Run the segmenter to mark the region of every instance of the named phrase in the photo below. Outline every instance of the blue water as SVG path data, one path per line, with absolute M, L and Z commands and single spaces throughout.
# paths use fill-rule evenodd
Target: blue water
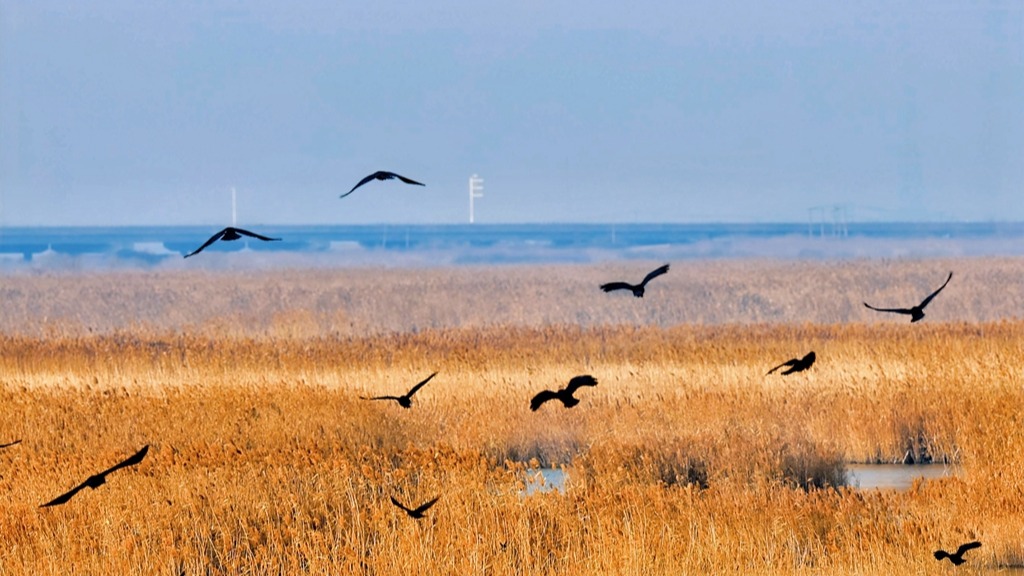
M 829 255 L 820 249 L 827 240 L 834 246 L 897 246 L 904 242 L 916 246 L 942 246 L 953 255 L 965 253 L 959 246 L 981 246 L 966 253 L 1016 253 L 1024 236 L 1024 223 L 851 223 L 838 227 L 832 224 L 542 224 L 466 225 L 251 226 L 252 231 L 284 239 L 280 242 L 240 241 L 215 243 L 204 252 L 232 252 L 246 248 L 253 251 L 310 254 L 336 252 L 340 250 L 369 250 L 384 254 L 423 251 L 459 251 L 466 261 L 545 260 L 540 254 L 560 254 L 552 259 L 573 259 L 571 255 L 590 250 L 625 251 L 654 247 L 675 247 L 679 256 L 686 257 L 686 248 L 702 247 L 695 257 L 725 257 L 753 253 L 774 241 L 789 239 L 798 244 L 790 256 Z M 219 229 L 214 227 L 180 226 L 176 227 L 78 227 L 0 228 L 0 253 L 6 261 L 30 261 L 42 255 L 105 255 L 151 263 L 180 257 L 196 248 Z M 851 255 L 866 255 L 849 249 Z

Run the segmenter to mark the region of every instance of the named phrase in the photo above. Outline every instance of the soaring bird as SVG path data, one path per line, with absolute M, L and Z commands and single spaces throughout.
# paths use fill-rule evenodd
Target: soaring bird
M 265 241 L 280 241 L 280 238 L 272 238 L 260 235 L 243 229 L 232 227 L 226 227 L 209 238 L 204 244 L 194 251 L 184 256 L 186 258 L 195 255 L 213 243 L 219 240 L 226 241 L 234 241 L 246 236 Z
M 934 557 L 940 561 L 945 558 L 948 558 L 954 565 L 958 566 L 964 563 L 965 561 L 963 554 L 968 551 L 982 546 L 981 542 L 975 541 L 960 545 L 956 552 L 951 554 L 943 550 L 938 550 L 934 552 Z
M 365 397 L 361 397 L 361 399 L 368 400 L 394 400 L 398 402 L 398 404 L 404 408 L 411 408 L 412 402 L 412 395 L 416 393 L 419 389 L 432 379 L 437 373 L 437 371 L 411 388 L 405 395 L 399 396 L 387 396 Z
M 595 378 L 589 375 L 580 375 L 572 378 L 566 387 L 557 391 L 543 390 L 532 398 L 530 407 L 532 411 L 536 411 L 546 402 L 553 399 L 557 399 L 561 401 L 566 408 L 570 408 L 579 403 L 579 399 L 575 398 L 573 395 L 576 390 L 583 386 L 596 386 L 598 382 Z
M 439 500 L 440 496 L 436 497 L 414 509 L 410 509 L 402 504 L 395 498 L 392 495 L 390 498 L 392 503 L 399 508 L 406 512 L 407 515 L 415 519 L 420 519 L 424 517 L 424 513 Z
M 8 443 L 0 444 L 0 449 L 2 449 L 10 447 L 21 443 L 22 441 L 23 440 L 19 439 Z
M 647 283 L 654 278 L 663 274 L 667 273 L 670 265 L 666 264 L 648 273 L 639 285 L 634 285 L 624 282 L 613 282 L 604 284 L 599 287 L 604 291 L 609 292 L 614 290 L 625 289 L 631 290 L 634 296 L 640 298 L 644 297 L 645 288 Z
M 945 282 L 934 292 L 929 295 L 919 304 L 911 308 L 878 308 L 870 305 L 864 302 L 864 305 L 868 308 L 876 311 L 897 313 L 911 315 L 911 323 L 916 322 L 925 317 L 923 310 L 937 294 L 944 289 L 952 277 L 953 273 L 951 271 Z
M 338 198 L 343 198 L 349 195 L 361 186 L 373 180 L 388 180 L 396 178 L 407 184 L 424 186 L 424 184 L 392 172 L 386 171 L 378 171 L 365 177 L 356 184 L 349 192 L 343 194 Z
M 801 372 L 811 367 L 816 359 L 815 351 L 811 351 L 802 358 L 793 358 L 771 369 L 766 375 L 769 375 L 783 367 L 790 367 L 781 373 L 783 375 L 787 375 L 796 372 Z
M 86 487 L 94 489 L 106 483 L 106 476 L 122 468 L 136 465 L 140 463 L 148 452 L 149 445 L 146 445 L 135 454 L 123 461 L 104 471 L 89 477 L 83 482 L 69 491 L 40 506 L 41 507 L 47 507 L 61 505 L 68 501 L 80 491 Z

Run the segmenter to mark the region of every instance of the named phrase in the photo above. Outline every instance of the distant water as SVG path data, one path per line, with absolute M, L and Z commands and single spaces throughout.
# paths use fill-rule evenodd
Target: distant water
M 243 252 L 235 257 L 257 254 L 264 263 L 273 254 L 283 263 L 310 262 L 369 264 L 460 264 L 518 262 L 580 262 L 620 258 L 721 258 L 746 257 L 818 258 L 895 257 L 928 257 L 1024 254 L 1024 223 L 931 223 L 631 224 L 374 225 L 352 226 L 250 226 L 259 233 L 284 239 L 280 242 L 240 241 L 214 243 L 200 256 L 222 262 L 225 254 Z M 219 229 L 214 227 L 184 226 L 176 227 L 84 227 L 0 228 L 0 267 L 28 265 L 77 266 L 82 264 L 144 266 L 162 265 L 179 261 Z

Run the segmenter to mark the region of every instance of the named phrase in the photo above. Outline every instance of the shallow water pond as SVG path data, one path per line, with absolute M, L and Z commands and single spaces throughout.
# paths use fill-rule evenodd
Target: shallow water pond
M 564 470 L 559 468 L 534 468 L 526 470 L 526 480 L 524 494 L 528 496 L 534 494 L 539 493 L 556 492 L 564 494 L 567 476 Z
M 958 473 L 956 468 L 948 465 L 940 464 L 912 465 L 894 464 L 846 464 L 846 470 L 847 485 L 864 490 L 873 489 L 884 489 L 901 491 L 908 490 L 916 479 L 921 478 L 928 480 L 954 476 Z

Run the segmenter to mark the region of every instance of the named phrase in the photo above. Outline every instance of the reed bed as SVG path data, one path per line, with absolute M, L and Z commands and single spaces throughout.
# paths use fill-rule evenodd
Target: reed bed
M 638 281 L 661 261 L 552 266 L 476 266 L 417 269 L 354 268 L 301 270 L 286 269 L 86 272 L 8 274 L 0 282 L 0 333 L 45 336 L 108 334 L 121 331 L 185 332 L 213 337 L 270 335 L 302 337 L 329 335 L 360 336 L 457 328 L 636 325 L 669 327 L 681 324 L 814 324 L 906 322 L 901 318 L 870 311 L 861 304 L 866 301 L 877 306 L 911 306 L 933 291 L 952 270 L 955 275 L 936 305 L 927 309 L 928 320 L 943 322 L 985 322 L 1021 317 L 1024 306 L 1024 258 L 967 258 L 944 260 L 858 260 L 834 262 L 753 260 L 673 261 L 670 273 L 654 281 L 642 302 L 624 294 L 607 295 L 597 285 L 614 280 Z
M 985 542 L 957 572 L 978 573 L 1024 563 L 1024 438 L 1019 407 L 1024 406 L 1024 321 L 934 321 L 919 322 L 686 325 L 518 325 L 429 329 L 359 336 L 328 330 L 291 329 L 283 319 L 270 330 L 208 332 L 136 326 L 89 333 L 0 335 L 0 443 L 22 437 L 23 443 L 0 451 L 0 493 L 4 494 L 0 573 L 67 574 L 707 574 L 933 574 L 947 570 L 930 552 L 974 538 Z M 958 475 L 917 484 L 908 492 L 860 491 L 842 485 L 845 463 L 902 461 L 909 454 L 919 461 L 948 462 Z M 84 491 L 64 506 L 40 510 L 39 505 L 146 444 L 152 447 L 142 465 L 115 473 L 101 489 Z M 580 405 L 570 411 L 553 404 L 531 413 L 529 397 L 583 372 L 595 375 L 600 385 L 579 391 Z M 523 494 L 527 468 L 563 466 L 569 478 L 566 493 Z M 359 396 L 402 392 L 435 370 L 440 374 L 416 395 L 411 410 Z M 812 349 L 819 355 L 812 370 L 790 376 L 764 375 L 771 366 Z M 423 521 L 413 521 L 390 504 L 389 496 L 414 503 L 442 495 Z

